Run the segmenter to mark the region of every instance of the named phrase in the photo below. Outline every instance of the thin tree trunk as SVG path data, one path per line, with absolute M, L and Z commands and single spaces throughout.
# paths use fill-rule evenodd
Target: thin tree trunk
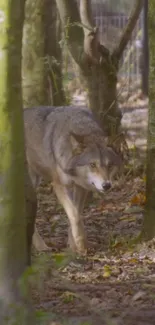
M 121 117 L 121 113 L 118 107 L 117 94 L 117 73 L 118 69 L 111 64 L 113 63 L 109 63 L 106 67 L 97 66 L 95 65 L 91 67 L 83 73 L 85 80 L 87 88 L 88 93 L 89 107 L 94 113 L 100 122 L 103 128 L 108 134 L 112 136 L 118 133 L 120 125 Z
M 146 186 L 146 206 L 144 222 L 142 235 L 147 239 L 152 239 L 155 235 L 155 104 L 154 100 L 155 96 L 155 49 L 154 26 L 155 6 L 155 2 L 153 0 L 150 0 L 149 3 L 148 22 L 150 41 L 149 40 L 150 62 L 149 88 L 149 112 L 148 127 L 147 160 L 147 170 L 146 177 L 147 175 Z
M 63 88 L 63 84 L 61 60 L 61 48 L 59 43 L 61 36 L 60 20 L 58 14 L 55 1 L 53 0 L 40 0 L 36 2 L 30 0 L 26 0 L 26 15 L 24 24 L 23 43 L 23 58 L 22 65 L 23 87 L 23 94 L 24 106 L 30 107 L 44 105 L 53 105 L 57 106 L 65 104 L 65 96 Z M 26 198 L 28 222 L 27 234 L 28 246 L 28 261 L 30 264 L 30 259 L 32 236 L 34 229 L 34 222 L 36 211 L 36 197 L 31 186 L 29 178 L 26 176 L 26 186 L 27 192 Z M 48 248 L 36 231 L 33 237 L 33 243 L 37 249 L 39 245 L 43 249 Z
M 30 311 L 27 307 L 27 299 L 19 283 L 27 265 L 26 225 L 24 179 L 24 138 L 22 114 L 21 72 L 21 60 L 22 32 L 24 16 L 24 7 L 25 1 L 14 0 L 14 1 L 3 0 L 0 4 L 1 19 L 0 24 L 1 31 L 0 36 L 0 69 L 1 73 L 0 84 L 0 141 L 1 148 L 0 171 L 0 180 L 1 184 L 0 189 L 0 324 L 17 324 L 32 324 Z
M 148 40 L 148 0 L 143 0 L 144 4 L 143 15 L 143 42 L 142 47 L 141 62 L 142 80 L 142 92 L 144 96 L 148 96 L 148 84 L 149 66 L 149 57 Z
M 25 8 L 25 16 L 23 38 L 23 59 L 22 64 L 23 86 L 23 92 L 24 106 L 31 107 L 38 105 L 46 105 L 50 104 L 48 100 L 48 95 L 46 90 L 45 67 L 44 47 L 45 37 L 43 19 L 43 13 L 45 2 L 45 0 L 41 0 L 35 1 L 27 0 Z
M 26 14 L 24 26 L 23 47 L 23 90 L 24 106 L 31 107 L 38 105 L 55 105 L 57 106 L 65 104 L 65 96 L 63 88 L 61 49 L 59 42 L 61 38 L 61 34 L 60 19 L 56 7 L 55 0 L 40 0 L 36 2 L 30 0 L 26 0 Z
M 45 53 L 44 51 L 46 66 L 45 65 L 46 73 L 46 80 L 48 96 L 51 105 L 59 106 L 64 105 L 66 101 L 63 86 L 62 63 L 62 52 L 60 44 L 61 38 L 61 24 L 59 14 L 57 9 L 55 0 L 46 0 L 45 2 L 44 13 L 43 17 L 45 29 Z

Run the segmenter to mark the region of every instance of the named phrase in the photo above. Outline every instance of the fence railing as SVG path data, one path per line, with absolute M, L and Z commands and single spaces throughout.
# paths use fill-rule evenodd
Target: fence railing
M 123 54 L 120 64 L 119 76 L 119 81 L 124 83 L 124 87 L 130 92 L 135 91 L 135 86 L 139 87 L 141 80 L 141 73 L 142 41 L 142 13 L 138 20 L 135 28 L 132 34 L 132 36 Z M 106 46 L 111 50 L 116 46 L 118 42 L 124 27 L 125 27 L 129 18 L 125 15 L 118 15 L 120 14 L 115 15 L 105 14 L 100 17 L 99 12 L 94 18 L 96 26 L 99 28 L 100 42 Z

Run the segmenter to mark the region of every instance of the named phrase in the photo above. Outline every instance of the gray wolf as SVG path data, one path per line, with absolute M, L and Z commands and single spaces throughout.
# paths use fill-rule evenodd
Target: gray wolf
M 24 110 L 25 140 L 26 138 L 26 153 L 29 171 L 30 176 L 34 187 L 38 185 L 41 177 L 52 182 L 54 190 L 58 199 L 62 205 L 69 219 L 69 243 L 72 250 L 81 253 L 85 253 L 87 248 L 82 213 L 87 195 L 88 191 L 98 191 L 102 193 L 110 189 L 115 175 L 122 168 L 122 161 L 120 156 L 111 148 L 107 146 L 106 140 L 106 136 L 93 115 L 89 110 L 83 108 L 70 106 L 62 107 L 38 107 Z M 35 235 L 39 241 L 39 234 L 35 231 Z

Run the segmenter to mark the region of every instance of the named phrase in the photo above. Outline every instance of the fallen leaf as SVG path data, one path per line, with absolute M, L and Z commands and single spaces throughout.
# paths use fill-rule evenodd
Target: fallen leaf
M 109 278 L 111 276 L 111 272 L 107 271 L 106 270 L 103 274 L 104 279 L 105 278 Z
M 133 206 L 128 208 L 123 212 L 126 214 L 135 213 L 139 213 L 143 212 L 143 208 L 139 206 Z
M 132 205 L 136 205 L 134 204 L 139 205 L 144 205 L 146 202 L 146 197 L 144 193 L 139 193 L 133 197 L 130 202 Z
M 132 290 L 130 288 L 127 292 L 128 295 L 132 295 Z
M 112 243 L 112 248 L 117 248 L 122 247 L 122 242 L 118 241 L 116 241 L 113 245 Z
M 137 264 L 138 263 L 138 259 L 134 258 L 132 258 L 127 261 L 132 264 Z
M 65 292 L 60 296 L 62 297 L 64 302 L 67 303 L 72 302 L 74 299 L 75 298 L 79 297 L 78 296 L 78 295 L 72 292 L 67 291 Z
M 110 266 L 106 265 L 104 267 L 103 277 L 106 278 L 110 277 L 111 275 L 111 270 Z
M 122 216 L 124 217 L 120 217 L 119 220 L 124 221 L 126 221 L 131 222 L 136 220 L 136 217 L 130 216 Z

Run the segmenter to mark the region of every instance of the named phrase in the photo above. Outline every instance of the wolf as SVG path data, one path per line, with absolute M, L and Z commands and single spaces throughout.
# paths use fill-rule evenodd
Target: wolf
M 86 198 L 89 191 L 97 191 L 103 193 L 111 188 L 113 180 L 116 175 L 122 168 L 122 158 L 112 148 L 107 145 L 107 137 L 92 112 L 85 108 L 70 106 L 64 106 L 60 107 L 37 107 L 24 109 L 25 143 L 26 141 L 26 154 L 29 172 L 34 188 L 38 186 L 41 178 L 52 182 L 53 188 L 60 203 L 63 207 L 68 217 L 69 225 L 69 233 L 68 238 L 69 244 L 72 250 L 80 254 L 85 254 L 87 250 L 87 244 L 82 214 Z M 46 246 L 36 229 L 34 236 L 36 236 L 36 242 L 45 248 Z

